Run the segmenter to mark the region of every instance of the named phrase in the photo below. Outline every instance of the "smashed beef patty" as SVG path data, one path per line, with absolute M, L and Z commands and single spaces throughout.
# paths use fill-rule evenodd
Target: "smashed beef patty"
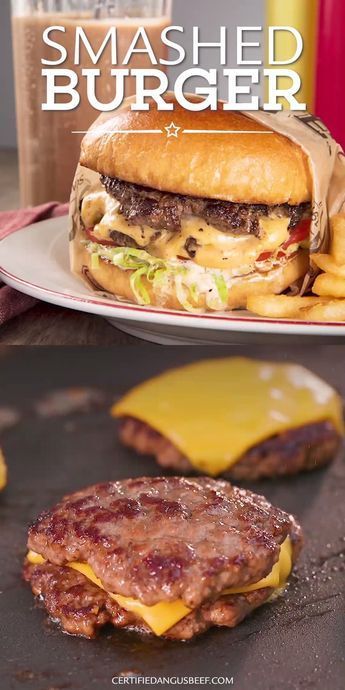
M 242 235 L 249 234 L 260 237 L 259 219 L 271 215 L 290 218 L 289 230 L 293 230 L 304 217 L 310 217 L 311 211 L 310 203 L 306 203 L 295 206 L 287 204 L 271 207 L 266 205 L 238 203 L 213 199 L 202 198 L 173 194 L 126 182 L 121 179 L 101 176 L 101 181 L 108 193 L 121 203 L 120 211 L 130 225 L 145 225 L 157 230 L 181 231 L 181 221 L 184 216 L 193 215 L 203 219 L 210 225 L 222 231 Z
M 326 421 L 306 425 L 286 431 L 262 442 L 245 453 L 224 475 L 230 479 L 241 480 L 254 480 L 262 478 L 296 474 L 301 471 L 312 470 L 325 465 L 332 461 L 341 445 L 341 438 L 331 422 Z M 128 417 L 120 420 L 120 438 L 123 444 L 134 449 L 139 453 L 145 455 L 153 455 L 161 467 L 188 474 L 193 472 L 193 466 L 187 457 L 168 439 L 144 422 L 134 418 Z
M 50 617 L 59 624 L 64 631 L 74 635 L 92 638 L 103 625 L 111 624 L 116 627 L 147 634 L 152 632 L 142 619 L 120 607 L 106 592 L 90 582 L 84 575 L 68 568 L 47 564 L 40 565 L 25 564 L 23 573 L 24 578 L 30 585 L 34 594 L 39 596 Z M 212 626 L 234 627 L 256 608 L 266 602 L 274 590 L 267 588 L 242 594 L 228 595 L 207 603 L 192 612 L 167 631 L 162 637 L 173 640 L 187 640 L 205 631 Z
M 192 479 L 181 477 L 146 477 L 96 485 L 66 497 L 50 511 L 43 513 L 29 529 L 28 547 L 41 555 L 52 564 L 62 566 L 69 562 L 77 561 L 89 564 L 107 591 L 136 599 L 149 607 L 160 602 L 182 600 L 190 609 L 196 609 L 208 600 L 215 599 L 227 588 L 255 583 L 270 573 L 280 554 L 280 546 L 289 535 L 296 557 L 301 545 L 300 530 L 293 517 L 269 504 L 264 497 L 233 486 L 227 482 L 204 477 Z

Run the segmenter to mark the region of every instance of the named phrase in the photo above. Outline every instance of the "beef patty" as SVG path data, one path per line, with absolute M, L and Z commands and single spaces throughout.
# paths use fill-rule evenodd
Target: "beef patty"
M 101 176 L 101 181 L 108 193 L 121 203 L 120 211 L 130 225 L 146 225 L 157 230 L 179 231 L 181 227 L 181 221 L 184 216 L 193 215 L 202 218 L 209 224 L 224 232 L 229 232 L 235 234 L 251 234 L 260 237 L 259 219 L 272 214 L 279 217 L 286 217 L 290 219 L 289 230 L 293 229 L 303 217 L 310 216 L 311 208 L 309 203 L 293 206 L 286 204 L 272 207 L 265 205 L 236 203 L 212 199 L 194 197 L 168 193 L 126 182 L 117 178 Z
M 150 606 L 160 602 L 181 600 L 194 611 L 165 634 L 180 639 L 186 639 L 214 624 L 234 625 L 271 595 L 271 590 L 221 597 L 222 592 L 228 587 L 240 587 L 255 583 L 267 575 L 279 558 L 280 546 L 290 535 L 295 560 L 301 547 L 300 529 L 293 517 L 270 505 L 265 498 L 233 486 L 227 482 L 208 478 L 159 477 L 133 479 L 97 485 L 66 497 L 50 511 L 42 514 L 29 529 L 28 547 L 40 554 L 49 562 L 42 565 L 25 565 L 24 576 L 31 584 L 34 593 L 42 596 L 49 613 L 60 621 L 65 630 L 91 636 L 98 627 L 109 621 L 116 625 L 147 630 L 144 623 L 126 612 L 88 580 L 65 567 L 68 562 L 79 561 L 89 564 L 107 591 L 137 599 Z
M 94 637 L 99 629 L 107 624 L 145 634 L 152 632 L 147 624 L 132 612 L 126 611 L 103 590 L 90 582 L 84 575 L 67 567 L 61 567 L 49 564 L 37 565 L 26 564 L 23 571 L 24 579 L 30 583 L 33 593 L 41 599 L 50 617 L 59 623 L 63 630 L 71 634 L 90 638 Z M 256 608 L 266 602 L 274 591 L 269 587 L 243 594 L 229 595 L 207 602 L 184 618 L 166 632 L 163 637 L 173 640 L 187 640 L 205 631 L 212 626 L 234 627 Z
M 312 470 L 327 464 L 334 458 L 341 444 L 341 438 L 335 429 L 332 423 L 326 421 L 307 425 L 281 433 L 259 444 L 250 450 L 238 460 L 224 476 L 236 480 L 256 480 L 261 478 L 295 474 L 304 470 Z M 123 418 L 120 423 L 120 438 L 123 444 L 133 448 L 141 454 L 153 455 L 159 464 L 165 468 L 187 474 L 193 472 L 193 467 L 188 458 L 181 453 L 173 443 L 151 427 L 145 423 L 133 418 Z

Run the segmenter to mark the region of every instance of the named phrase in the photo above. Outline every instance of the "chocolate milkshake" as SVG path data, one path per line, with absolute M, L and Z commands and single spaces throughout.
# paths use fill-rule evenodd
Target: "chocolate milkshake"
M 53 200 L 64 201 L 68 200 L 80 149 L 81 135 L 71 133 L 86 130 L 100 113 L 87 102 L 86 79 L 81 74 L 82 69 L 101 69 L 101 74 L 97 81 L 97 98 L 103 103 L 111 102 L 115 96 L 116 80 L 109 75 L 112 68 L 121 68 L 124 57 L 139 26 L 144 27 L 157 58 L 167 58 L 166 51 L 161 42 L 161 32 L 170 22 L 169 16 L 145 16 L 156 5 L 162 8 L 164 2 L 139 3 L 144 16 L 132 17 L 98 16 L 98 11 L 62 12 L 49 13 L 38 10 L 14 14 L 12 22 L 13 34 L 18 143 L 19 152 L 21 201 L 23 206 L 34 205 Z M 78 75 L 79 83 L 80 104 L 73 111 L 43 111 L 42 106 L 46 99 L 46 79 L 41 75 L 43 59 L 51 61 L 58 59 L 59 53 L 56 48 L 46 45 L 42 37 L 44 30 L 51 26 L 64 26 L 65 32 L 52 33 L 51 38 L 67 49 L 67 59 L 58 67 L 72 70 Z M 78 26 L 83 28 L 93 49 L 97 53 L 110 27 L 117 27 L 117 65 L 111 65 L 111 51 L 108 45 L 95 66 L 86 49 L 82 46 L 80 66 L 74 64 L 75 33 Z M 135 53 L 126 68 L 151 68 L 152 64 L 147 54 Z M 125 77 L 125 96 L 135 93 L 135 77 Z M 92 6 L 98 3 L 66 2 L 61 6 Z M 67 102 L 69 98 L 65 95 L 58 98 Z M 66 78 L 59 78 L 61 84 L 66 83 Z M 132 2 L 123 2 L 127 9 Z M 146 84 L 150 88 L 150 78 Z

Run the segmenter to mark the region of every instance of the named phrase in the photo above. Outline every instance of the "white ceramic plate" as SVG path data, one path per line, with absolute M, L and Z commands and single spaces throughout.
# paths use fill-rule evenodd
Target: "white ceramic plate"
M 161 309 L 138 306 L 97 296 L 92 293 L 70 273 L 68 251 L 68 217 L 61 217 L 56 219 L 40 222 L 12 234 L 0 242 L 0 276 L 4 282 L 19 290 L 36 298 L 68 308 L 102 316 L 118 327 L 127 332 L 145 339 L 162 343 L 217 343 L 246 342 L 256 334 L 256 340 L 261 341 L 274 334 L 277 342 L 291 335 L 299 342 L 307 336 L 345 336 L 345 323 L 317 323 L 257 318 L 245 312 L 237 312 L 222 314 L 192 314 Z

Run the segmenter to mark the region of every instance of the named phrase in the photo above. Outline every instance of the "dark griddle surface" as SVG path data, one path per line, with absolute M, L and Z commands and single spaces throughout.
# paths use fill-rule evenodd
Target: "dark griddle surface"
M 147 346 L 138 348 L 50 349 L 41 348 L 0 351 L 0 405 L 13 405 L 22 412 L 22 420 L 17 426 L 4 432 L 1 439 L 10 469 L 10 484 L 0 499 L 1 594 L 0 598 L 1 652 L 1 690 L 83 690 L 112 688 L 111 678 L 121 672 L 133 670 L 153 676 L 233 676 L 237 690 L 285 690 L 292 689 L 339 690 L 344 688 L 345 608 L 344 604 L 345 560 L 345 462 L 341 456 L 330 469 L 287 480 L 250 485 L 281 507 L 295 513 L 303 525 L 307 543 L 286 597 L 262 608 L 234 630 L 214 629 L 190 643 L 173 643 L 108 629 L 95 642 L 64 636 L 35 604 L 29 587 L 21 582 L 20 571 L 25 550 L 26 526 L 43 508 L 51 506 L 65 493 L 99 481 L 159 472 L 152 460 L 139 458 L 119 445 L 116 436 L 115 422 L 108 417 L 107 407 L 90 413 L 42 419 L 33 412 L 33 402 L 49 391 L 71 385 L 98 386 L 117 396 L 137 382 L 167 367 L 206 356 L 244 353 L 265 358 L 282 358 L 282 353 L 268 348 L 243 349 L 163 348 Z M 287 359 L 303 362 L 345 392 L 344 347 L 289 348 Z

